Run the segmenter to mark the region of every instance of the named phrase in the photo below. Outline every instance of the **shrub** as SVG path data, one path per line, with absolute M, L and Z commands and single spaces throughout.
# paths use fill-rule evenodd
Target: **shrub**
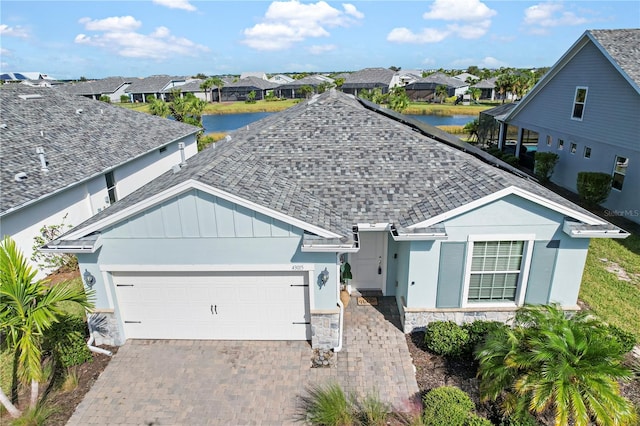
M 56 360 L 62 366 L 66 368 L 81 364 L 92 360 L 92 355 L 86 344 L 87 326 L 82 318 L 68 315 L 61 318 L 59 322 L 54 323 L 46 332 L 44 349 L 51 352 Z
M 423 418 L 426 425 L 437 426 L 464 426 L 473 410 L 475 409 L 475 405 L 470 398 L 468 394 L 456 387 L 444 386 L 429 391 L 423 398 L 424 408 Z
M 463 328 L 468 332 L 469 336 L 467 350 L 470 354 L 475 349 L 476 345 L 483 343 L 487 335 L 491 332 L 503 329 L 507 327 L 504 323 L 496 321 L 477 320 L 473 322 L 464 324 Z
M 594 172 L 579 172 L 577 178 L 577 190 L 580 197 L 584 202 L 595 205 L 601 204 L 608 198 L 611 188 L 612 177 L 608 173 Z
M 609 335 L 610 335 L 619 343 L 622 353 L 627 353 L 631 351 L 637 343 L 635 335 L 620 328 L 612 324 L 607 326 Z
M 387 425 L 387 419 L 391 410 L 387 404 L 381 401 L 377 395 L 369 395 L 362 400 L 362 401 L 358 403 L 358 410 L 361 423 L 368 426 L 382 426 Z
M 111 98 L 109 96 L 105 95 L 101 95 L 99 99 L 101 101 L 107 103 L 111 103 Z
M 57 412 L 57 409 L 42 402 L 40 402 L 35 407 L 25 410 L 21 416 L 10 423 L 11 426 L 36 426 L 45 425 L 48 423 L 48 419 Z
M 493 426 L 493 423 L 487 419 L 472 413 L 470 414 L 469 414 L 464 424 L 464 426 Z
M 462 354 L 465 350 L 469 341 L 469 332 L 452 321 L 435 321 L 427 325 L 425 333 L 425 344 L 430 351 L 436 354 L 446 356 L 457 356 Z
M 515 155 L 511 154 L 507 154 L 502 157 L 502 159 L 503 161 L 510 165 L 515 167 L 519 164 L 519 160 Z
M 537 426 L 541 424 L 535 418 L 527 412 L 521 414 L 504 417 L 500 423 L 500 426 Z
M 124 95 L 124 94 L 120 96 L 120 102 L 123 103 L 130 103 L 130 97 L 128 95 Z
M 550 178 L 553 172 L 553 170 L 559 158 L 557 154 L 550 152 L 535 152 L 535 161 L 534 172 L 538 179 L 543 182 L 547 182 Z
M 39 234 L 34 237 L 33 252 L 31 259 L 41 268 L 47 270 L 52 270 L 63 269 L 67 271 L 75 270 L 78 266 L 77 258 L 74 254 L 66 253 L 61 254 L 45 253 L 38 250 L 42 246 L 56 239 L 73 226 L 64 222 L 69 214 L 65 214 L 60 224 L 54 225 L 44 225 L 39 229 Z
M 324 386 L 315 386 L 308 389 L 308 395 L 301 397 L 301 401 L 300 410 L 298 414 L 298 420 L 315 425 L 335 426 L 348 425 L 355 423 L 356 417 L 353 402 L 349 400 L 341 388 L 338 384 L 331 384 Z

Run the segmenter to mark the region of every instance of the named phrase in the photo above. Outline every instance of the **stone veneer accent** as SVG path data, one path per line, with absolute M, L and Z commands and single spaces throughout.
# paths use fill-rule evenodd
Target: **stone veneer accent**
M 426 310 L 408 309 L 404 308 L 403 329 L 404 333 L 410 333 L 414 331 L 421 331 L 425 329 L 427 324 L 436 321 L 452 321 L 458 324 L 462 324 L 479 320 L 494 321 L 509 323 L 515 313 L 515 309 L 501 310 L 440 310 Z
M 311 312 L 311 324 L 312 348 L 317 349 L 331 349 L 337 347 L 339 343 L 339 312 L 327 311 L 322 312 Z
M 98 346 L 102 345 L 117 346 L 122 346 L 125 342 L 120 333 L 115 313 L 110 310 L 97 310 L 89 316 L 89 329 L 95 339 L 94 345 Z

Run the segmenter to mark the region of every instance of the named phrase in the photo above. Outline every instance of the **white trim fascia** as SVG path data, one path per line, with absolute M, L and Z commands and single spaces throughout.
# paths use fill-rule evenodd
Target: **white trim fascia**
M 573 218 L 590 225 L 601 225 L 606 223 L 591 216 L 584 214 L 543 197 L 514 186 L 511 186 L 494 193 L 451 210 L 416 224 L 410 225 L 409 229 L 428 227 L 493 202 L 510 195 L 516 195 L 562 214 Z
M 315 246 L 311 245 L 305 246 L 304 243 L 301 247 L 301 252 L 321 252 L 344 253 L 353 253 L 358 252 L 360 248 L 352 245 L 335 245 L 331 246 L 323 245 Z
M 403 234 L 399 233 L 397 237 L 392 234 L 392 238 L 396 241 L 429 241 L 444 240 L 448 240 L 449 236 L 446 234 L 438 234 L 434 233 L 430 234 Z
M 565 221 L 563 225 L 563 232 L 568 235 L 572 238 L 601 238 L 622 239 L 627 238 L 630 234 L 623 230 L 576 230 L 571 228 L 571 222 Z
M 515 308 L 523 305 L 527 289 L 530 266 L 535 238 L 535 234 L 491 234 L 483 235 L 477 234 L 475 235 L 469 235 L 467 239 L 468 243 L 466 249 L 465 265 L 463 289 L 461 304 L 461 308 L 470 308 L 474 307 L 483 308 L 496 308 L 500 307 L 511 308 Z M 523 250 L 523 263 L 520 270 L 518 287 L 516 297 L 516 302 L 469 303 L 467 299 L 470 285 L 471 266 L 472 262 L 473 244 L 474 241 L 524 241 L 525 243 Z
M 382 223 L 357 223 L 358 231 L 365 231 L 363 232 L 372 231 L 386 231 L 390 230 L 392 224 L 385 222 Z
M 240 272 L 244 271 L 251 272 L 261 271 L 274 272 L 284 272 L 291 271 L 296 272 L 311 271 L 315 270 L 315 264 L 296 263 L 292 264 L 176 264 L 168 265 L 146 264 L 110 264 L 100 265 L 100 270 L 108 272 L 191 272 L 195 271 L 202 272 Z
M 314 233 L 325 238 L 340 238 L 342 236 L 276 211 L 232 194 L 226 192 L 192 179 L 189 179 L 163 191 L 147 198 L 138 203 L 113 214 L 83 228 L 78 229 L 65 237 L 65 239 L 75 239 L 99 230 L 126 219 L 145 210 L 188 191 L 195 189 L 226 200 L 230 202 L 234 203 L 297 227 Z

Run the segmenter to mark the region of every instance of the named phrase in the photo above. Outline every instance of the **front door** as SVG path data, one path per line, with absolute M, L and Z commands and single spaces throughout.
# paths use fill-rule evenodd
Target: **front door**
M 359 236 L 360 247 L 359 251 L 350 255 L 350 260 L 352 275 L 351 285 L 356 289 L 361 290 L 379 290 L 386 294 L 386 268 L 387 231 L 360 231 Z

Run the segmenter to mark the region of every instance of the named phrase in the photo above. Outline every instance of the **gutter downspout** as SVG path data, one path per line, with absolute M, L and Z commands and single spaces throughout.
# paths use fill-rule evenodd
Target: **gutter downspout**
M 339 255 L 340 254 L 336 253 L 337 261 L 336 263 L 337 267 L 337 275 L 339 284 L 337 287 L 337 304 L 340 308 L 339 319 L 339 329 L 338 346 L 334 347 L 333 350 L 336 353 L 341 351 L 342 347 L 343 334 L 344 320 L 344 306 L 340 299 L 340 268 Z
M 94 340 L 95 341 L 93 333 L 90 333 L 90 337 L 88 341 L 87 342 L 87 346 L 89 350 L 96 353 L 100 353 L 105 355 L 112 356 L 112 352 L 95 346 L 93 346 Z

